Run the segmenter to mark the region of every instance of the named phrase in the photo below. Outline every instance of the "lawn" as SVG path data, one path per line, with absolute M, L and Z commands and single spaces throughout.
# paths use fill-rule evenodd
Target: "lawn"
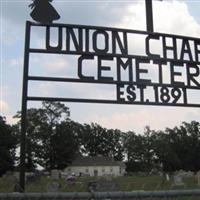
M 142 190 L 146 191 L 153 190 L 162 190 L 185 189 L 199 189 L 196 178 L 192 177 L 184 179 L 184 185 L 180 186 L 174 186 L 172 179 L 168 181 L 163 178 L 159 176 L 145 176 L 133 175 L 135 176 L 115 177 L 106 178 L 84 177 L 78 177 L 75 182 L 69 182 L 64 179 L 60 179 L 56 180 L 51 178 L 46 177 L 42 177 L 30 183 L 26 183 L 26 192 L 47 192 L 49 187 L 53 183 L 59 184 L 59 192 L 88 192 L 88 182 L 96 181 L 102 185 L 106 186 L 97 190 L 100 191 L 111 191 L 112 189 L 109 185 L 115 185 L 114 191 L 131 191 Z M 0 178 L 0 192 L 14 192 L 14 183 L 12 180 L 5 178 Z

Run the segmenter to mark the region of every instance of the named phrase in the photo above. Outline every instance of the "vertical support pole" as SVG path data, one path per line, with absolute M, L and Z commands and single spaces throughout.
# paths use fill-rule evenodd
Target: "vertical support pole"
M 24 58 L 24 62 L 23 81 L 22 99 L 21 116 L 21 128 L 20 147 L 20 175 L 19 180 L 20 188 L 20 192 L 25 192 L 25 169 L 26 151 L 26 138 L 27 120 L 27 104 L 28 86 L 28 80 L 29 62 L 29 56 L 30 38 L 30 28 L 31 26 L 29 21 L 26 22 L 25 37 L 25 43 Z
M 154 31 L 153 28 L 154 30 L 153 25 L 153 13 L 152 0 L 145 0 L 146 6 L 146 24 L 147 30 L 148 32 L 152 32 Z

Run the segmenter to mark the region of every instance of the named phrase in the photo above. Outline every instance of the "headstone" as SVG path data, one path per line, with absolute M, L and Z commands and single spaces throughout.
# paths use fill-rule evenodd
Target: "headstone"
M 69 175 L 65 172 L 61 172 L 60 174 L 61 178 L 67 179 L 65 178 Z
M 112 176 L 106 176 L 105 179 L 107 181 L 112 181 Z
M 189 178 L 187 177 L 193 177 L 194 175 L 195 174 L 191 171 L 189 171 L 185 173 L 185 177 Z
M 195 174 L 191 171 L 189 171 L 179 170 L 176 174 L 176 175 L 181 176 L 184 178 L 193 177 L 194 175 Z
M 58 192 L 59 188 L 60 188 L 60 184 L 56 182 L 52 182 L 54 183 L 49 183 L 47 186 L 47 192 Z
M 119 188 L 118 184 L 112 181 L 100 180 L 95 182 L 93 181 L 94 182 L 89 182 L 88 185 L 88 190 L 91 191 L 105 192 L 106 191 L 118 191 L 119 189 Z
M 96 181 L 90 181 L 89 183 L 88 181 L 87 188 L 88 186 L 88 191 L 91 192 L 97 191 L 98 186 L 98 182 Z
M 119 186 L 116 182 L 110 181 L 104 181 L 106 182 L 102 181 L 103 182 L 100 182 L 99 188 L 100 186 L 100 191 L 118 191 L 119 190 Z
M 51 173 L 51 178 L 55 179 L 59 179 L 60 177 L 60 171 L 58 170 L 52 170 Z
M 198 186 L 200 186 L 200 171 L 198 171 L 197 174 L 197 178 Z
M 166 180 L 169 181 L 170 181 L 170 179 L 169 174 L 166 174 Z
M 179 175 L 175 175 L 177 176 L 174 176 L 174 185 L 176 186 L 180 186 L 184 185 L 183 178 L 183 177 Z

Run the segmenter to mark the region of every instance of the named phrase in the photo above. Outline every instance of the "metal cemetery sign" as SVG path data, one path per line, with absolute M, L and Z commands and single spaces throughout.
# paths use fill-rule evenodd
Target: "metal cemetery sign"
M 51 4 L 52 0 L 35 0 L 29 5 L 32 9 L 31 16 L 37 23 L 27 21 L 26 28 L 23 82 L 22 105 L 21 134 L 20 165 L 20 185 L 22 193 L 25 189 L 25 168 L 26 146 L 27 114 L 27 103 L 29 100 L 40 101 L 55 101 L 74 102 L 97 103 L 126 104 L 153 105 L 178 106 L 200 107 L 198 96 L 200 88 L 200 39 L 154 32 L 153 25 L 152 0 L 145 0 L 146 6 L 146 19 L 147 31 L 142 31 L 92 26 L 61 24 L 51 23 L 55 20 L 59 19 L 60 16 Z M 30 83 L 40 82 L 63 83 L 75 83 L 80 85 L 89 84 L 96 85 L 95 89 L 101 84 L 103 87 L 112 86 L 112 90 L 108 90 L 112 95 L 107 96 L 103 94 L 104 98 L 90 98 L 87 90 L 83 87 L 86 97 L 69 97 L 67 92 L 63 93 L 67 95 L 63 97 L 44 96 L 43 94 L 30 95 L 29 91 Z M 72 56 L 75 60 L 75 65 L 69 67 L 75 70 L 75 76 L 70 77 L 68 73 L 64 74 L 60 77 L 44 76 L 40 74 L 36 76 L 30 73 L 30 59 L 33 54 L 35 55 L 48 54 Z M 35 28 L 42 31 L 40 34 L 40 40 L 43 45 L 42 47 L 32 46 L 33 34 Z
M 193 102 L 190 94 L 198 94 L 200 87 L 200 39 L 161 33 L 153 33 L 141 31 L 91 26 L 75 25 L 59 24 L 43 25 L 27 22 L 28 36 L 29 40 L 32 26 L 46 30 L 41 39 L 45 45 L 43 48 L 33 48 L 27 47 L 27 53 L 36 53 L 59 54 L 76 55 L 76 71 L 76 77 L 72 78 L 68 77 L 52 77 L 28 76 L 28 80 L 35 81 L 70 82 L 85 83 L 94 84 L 113 85 L 115 89 L 115 95 L 110 99 L 73 98 L 39 97 L 29 96 L 28 100 L 54 100 L 70 102 L 108 103 L 117 104 L 163 105 L 168 106 L 179 106 L 200 107 L 199 102 Z M 90 74 L 86 69 L 89 64 L 95 72 Z

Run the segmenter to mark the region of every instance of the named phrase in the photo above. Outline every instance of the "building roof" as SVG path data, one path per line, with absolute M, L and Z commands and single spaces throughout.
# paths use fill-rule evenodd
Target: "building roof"
M 87 156 L 85 157 L 78 157 L 72 162 L 71 166 L 121 166 L 122 164 L 122 162 L 116 161 L 115 162 L 112 158 L 100 156 Z

